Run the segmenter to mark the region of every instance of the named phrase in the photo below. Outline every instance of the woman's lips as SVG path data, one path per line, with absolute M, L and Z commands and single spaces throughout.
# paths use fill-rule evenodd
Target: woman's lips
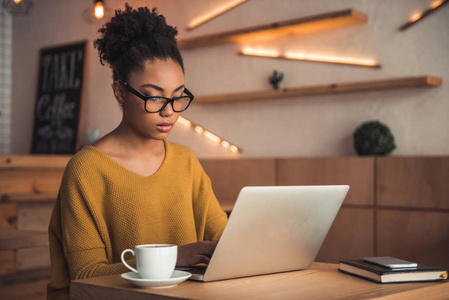
M 162 124 L 157 124 L 156 126 L 158 129 L 159 130 L 163 132 L 169 132 L 172 128 L 172 124 L 170 123 L 160 123 Z

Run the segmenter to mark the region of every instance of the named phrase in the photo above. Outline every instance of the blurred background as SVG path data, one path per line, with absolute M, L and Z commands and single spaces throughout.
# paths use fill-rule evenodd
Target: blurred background
M 448 80 L 449 74 L 449 7 L 443 7 L 408 29 L 400 31 L 399 27 L 408 22 L 411 17 L 425 11 L 435 4 L 433 0 L 398 0 L 394 1 L 344 0 L 335 1 L 323 0 L 250 0 L 191 30 L 186 29 L 193 20 L 234 1 L 228 0 L 189 0 L 133 1 L 129 5 L 156 7 L 179 32 L 179 41 L 187 39 L 350 9 L 366 15 L 366 20 L 352 25 L 259 40 L 244 39 L 237 42 L 181 50 L 185 61 L 186 84 L 196 97 L 273 90 L 268 79 L 275 69 L 284 75 L 279 88 L 292 88 L 429 75 Z M 362 122 L 378 120 L 390 128 L 396 140 L 397 148 L 393 155 L 441 155 L 449 153 L 449 117 L 449 87 L 444 84 L 437 88 L 420 88 L 382 89 L 349 93 L 297 96 L 259 100 L 209 104 L 193 103 L 183 116 L 241 149 L 239 153 L 232 152 L 183 125 L 177 124 L 169 139 L 188 146 L 201 158 L 320 156 L 354 156 L 352 133 Z M 2 31 L 6 56 L 2 62 L 5 69 L 2 74 L 2 139 L 4 153 L 25 154 L 30 153 L 38 79 L 40 52 L 42 48 L 53 47 L 87 41 L 80 134 L 80 146 L 89 144 L 89 133 L 95 131 L 99 137 L 116 128 L 121 118 L 121 113 L 112 93 L 110 68 L 100 65 L 97 53 L 92 43 L 103 20 L 89 23 L 83 14 L 88 7 L 93 5 L 92 0 L 37 0 L 28 14 L 13 15 L 3 12 Z M 266 51 L 297 52 L 321 56 L 374 61 L 380 68 L 340 64 L 245 56 L 237 54 L 247 47 Z M 124 1 L 104 0 L 104 7 L 111 12 L 124 8 Z

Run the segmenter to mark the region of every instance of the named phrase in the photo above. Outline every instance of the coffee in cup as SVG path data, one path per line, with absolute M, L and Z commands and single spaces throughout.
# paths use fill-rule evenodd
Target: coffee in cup
M 141 245 L 135 246 L 135 250 L 129 249 L 124 250 L 121 255 L 121 259 L 125 266 L 132 271 L 139 274 L 142 279 L 157 279 L 161 280 L 170 278 L 175 268 L 177 259 L 177 245 L 171 244 L 147 244 L 145 245 Z M 124 256 L 126 252 L 130 252 L 135 256 L 137 269 L 133 268 L 125 261 Z

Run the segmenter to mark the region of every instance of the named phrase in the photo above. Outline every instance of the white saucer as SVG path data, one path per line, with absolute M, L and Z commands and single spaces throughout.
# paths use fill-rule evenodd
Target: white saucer
M 149 288 L 153 289 L 162 288 L 168 288 L 173 287 L 182 282 L 188 279 L 192 274 L 188 272 L 175 270 L 170 279 L 142 279 L 137 273 L 133 272 L 129 272 L 121 274 L 121 277 L 127 281 L 139 287 L 144 288 Z

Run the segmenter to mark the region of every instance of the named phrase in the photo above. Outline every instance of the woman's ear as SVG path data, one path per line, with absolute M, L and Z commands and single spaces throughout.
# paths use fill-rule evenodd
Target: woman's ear
M 125 90 L 123 86 L 117 81 L 114 81 L 112 84 L 112 88 L 116 99 L 119 103 L 122 107 L 125 101 Z

